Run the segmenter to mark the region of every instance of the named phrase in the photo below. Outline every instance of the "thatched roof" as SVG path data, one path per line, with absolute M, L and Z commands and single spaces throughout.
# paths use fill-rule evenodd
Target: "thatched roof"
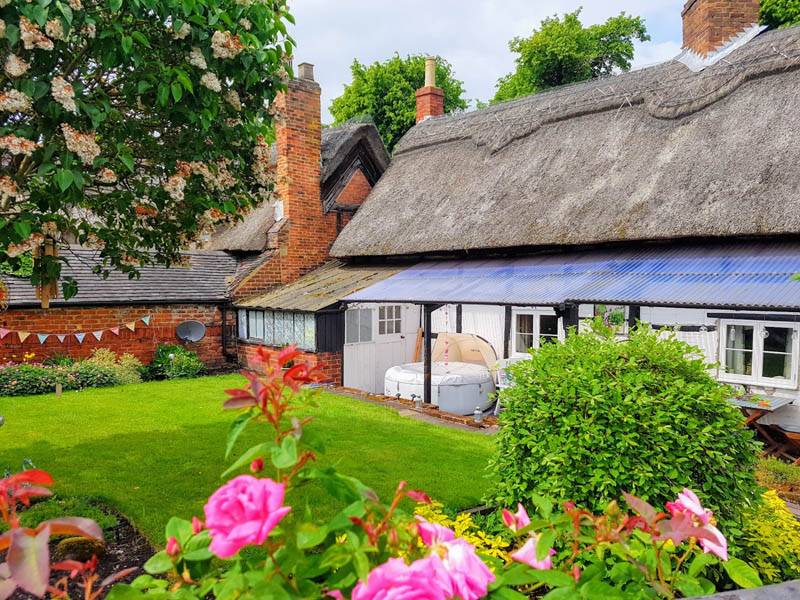
M 329 210 L 335 201 L 335 195 L 349 180 L 354 162 L 365 171 L 368 179 L 373 183 L 382 175 L 389 163 L 389 158 L 378 132 L 373 123 L 353 122 L 336 127 L 322 129 L 321 152 L 321 193 L 325 207 Z M 230 225 L 221 226 L 202 247 L 209 250 L 221 250 L 239 252 L 261 252 L 267 247 L 267 233 L 275 223 L 273 206 L 267 201 L 251 210 L 242 220 Z M 273 144 L 271 158 L 273 165 L 277 160 L 277 155 Z
M 614 77 L 564 87 L 473 112 L 428 119 L 410 130 L 395 149 L 391 166 L 333 246 L 332 255 L 339 257 L 399 255 L 509 248 L 596 244 L 627 241 L 800 233 L 800 27 L 765 32 L 698 73 L 676 60 Z

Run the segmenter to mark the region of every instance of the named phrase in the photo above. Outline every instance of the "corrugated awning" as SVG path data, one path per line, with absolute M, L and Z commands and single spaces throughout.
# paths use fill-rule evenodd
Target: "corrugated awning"
M 654 246 L 640 249 L 600 250 L 540 255 L 510 259 L 462 260 L 423 262 L 348 296 L 347 302 L 397 302 L 487 304 L 555 306 L 567 302 L 657 305 L 723 308 L 800 309 L 800 281 L 792 281 L 792 275 L 800 272 L 800 242 L 742 242 L 736 243 L 662 247 Z
M 236 303 L 238 307 L 308 312 L 321 310 L 336 303 L 356 291 L 387 278 L 399 271 L 402 267 L 378 265 L 368 266 L 349 266 L 340 261 L 333 260 L 289 284 L 280 287 L 269 293 Z

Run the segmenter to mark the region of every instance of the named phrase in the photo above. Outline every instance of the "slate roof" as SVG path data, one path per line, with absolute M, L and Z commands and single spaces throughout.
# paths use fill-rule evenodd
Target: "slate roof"
M 395 148 L 391 165 L 332 247 L 333 257 L 387 256 L 575 246 L 647 240 L 800 234 L 800 26 L 766 32 L 735 48 L 721 60 L 697 72 L 677 60 L 607 78 L 566 86 L 481 110 L 429 119 L 413 127 Z
M 189 267 L 176 266 L 169 268 L 154 266 L 141 267 L 141 279 L 130 279 L 125 274 L 112 270 L 108 278 L 104 279 L 92 273 L 92 268 L 99 263 L 97 250 L 71 249 L 62 253 L 70 262 L 62 267 L 62 275 L 73 277 L 77 280 L 79 288 L 78 294 L 66 302 L 61 298 L 51 300 L 51 306 L 138 304 L 199 303 L 215 303 L 227 301 L 228 295 L 228 279 L 236 273 L 237 261 L 227 253 L 202 251 L 185 253 L 189 258 Z M 9 289 L 9 307 L 39 307 L 40 303 L 35 294 L 35 290 L 26 278 L 4 277 Z
M 399 266 L 375 265 L 347 265 L 343 262 L 334 260 L 329 262 L 289 284 L 280 287 L 269 293 L 236 303 L 239 307 L 312 312 L 318 311 L 334 304 L 351 294 L 400 272 L 405 267 Z

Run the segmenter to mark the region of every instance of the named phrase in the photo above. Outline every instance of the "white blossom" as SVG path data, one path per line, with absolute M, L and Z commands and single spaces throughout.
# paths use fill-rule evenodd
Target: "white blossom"
M 184 191 L 186 183 L 185 179 L 179 175 L 172 175 L 167 180 L 162 187 L 168 194 L 171 198 L 177 201 L 182 201 L 184 198 Z
M 241 111 L 242 107 L 241 101 L 237 91 L 232 89 L 231 88 L 224 96 L 225 101 L 236 111 Z
M 5 72 L 12 77 L 19 77 L 25 74 L 29 68 L 29 64 L 22 59 L 15 55 L 13 53 L 7 57 L 4 67 Z
M 190 52 L 188 56 L 187 60 L 191 65 L 203 70 L 207 70 L 207 64 L 201 50 L 197 47 L 193 47 Z
M 20 34 L 25 49 L 29 50 L 37 48 L 48 51 L 53 49 L 53 42 L 39 30 L 38 26 L 22 15 L 19 22 Z
M 69 5 L 71 9 L 77 11 L 82 10 L 82 5 L 81 0 L 69 0 Z
M 81 31 L 83 35 L 84 35 L 90 39 L 94 39 L 96 36 L 96 25 L 93 23 L 86 23 L 83 27 Z
M 64 40 L 64 32 L 61 20 L 59 19 L 54 19 L 47 21 L 45 27 L 45 31 L 48 36 L 54 39 L 60 40 Z
M 73 128 L 68 124 L 62 122 L 61 127 L 65 140 L 67 149 L 77 154 L 83 164 L 87 165 L 91 165 L 101 152 L 100 148 L 96 142 L 94 133 L 83 133 Z
M 0 137 L 0 148 L 8 150 L 11 154 L 18 155 L 31 155 L 38 146 L 37 142 L 10 134 Z
M 11 5 L 12 0 L 0 0 L 0 8 L 2 8 L 8 6 L 10 3 Z
M 32 99 L 25 94 L 15 89 L 11 89 L 6 92 L 0 93 L 0 110 L 13 113 L 17 112 L 26 113 L 30 111 L 32 107 Z
M 4 20 L 0 19 L 0 38 L 5 37 L 6 28 L 6 24 Z
M 215 92 L 220 92 L 222 88 L 219 80 L 215 74 L 207 70 L 203 75 L 200 80 L 201 85 Z
M 74 88 L 65 79 L 60 76 L 52 77 L 51 86 L 51 93 L 56 102 L 62 105 L 65 110 L 74 114 L 77 114 L 77 107 L 74 98 Z
M 173 38 L 177 40 L 182 40 L 189 36 L 191 32 L 191 27 L 188 23 L 184 22 L 178 30 L 173 32 Z
M 271 153 L 270 148 L 263 136 L 258 136 L 256 144 L 253 151 L 254 158 L 252 168 L 254 176 L 257 182 L 265 186 L 269 185 L 272 180 L 272 170 L 270 166 Z
M 239 19 L 238 23 L 241 27 L 247 31 L 251 31 L 252 24 L 249 20 L 245 18 L 240 18 L 242 19 Z
M 117 180 L 117 175 L 112 169 L 108 168 L 102 168 L 96 176 L 97 181 L 101 183 L 108 184 L 114 184 Z
M 233 35 L 229 32 L 216 30 L 212 36 L 211 45 L 214 58 L 228 59 L 236 57 L 244 48 L 244 46 L 237 35 Z
M 10 198 L 14 198 L 19 196 L 19 189 L 15 182 L 9 176 L 0 176 L 0 200 L 2 200 L 3 204 Z

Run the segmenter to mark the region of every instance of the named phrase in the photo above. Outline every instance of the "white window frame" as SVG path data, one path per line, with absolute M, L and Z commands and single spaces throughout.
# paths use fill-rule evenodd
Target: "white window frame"
M 377 331 L 379 336 L 386 336 L 402 334 L 402 315 L 403 309 L 402 305 L 396 304 L 390 305 L 379 305 L 377 312 L 378 317 L 377 322 Z M 388 314 L 390 312 L 393 314 L 390 318 Z M 382 325 L 384 329 L 382 333 L 381 330 Z M 390 324 L 392 330 L 389 331 Z
M 796 389 L 798 385 L 798 373 L 800 362 L 800 324 L 788 322 L 754 321 L 748 320 L 732 319 L 720 321 L 719 342 L 719 356 L 720 368 L 719 379 L 723 382 L 756 385 L 770 388 L 791 389 Z M 763 365 L 764 343 L 763 331 L 768 327 L 778 327 L 792 330 L 791 361 L 791 375 L 789 379 L 778 377 L 767 378 L 760 375 Z M 752 371 L 752 375 L 729 373 L 726 370 L 728 328 L 733 325 L 739 325 L 753 327 Z
M 345 344 L 349 345 L 373 343 L 376 337 L 375 316 L 376 310 L 371 307 L 352 307 L 347 310 L 345 317 Z M 358 315 L 356 324 L 357 332 L 356 341 L 350 341 L 350 322 L 348 318 L 348 314 L 356 313 Z M 364 322 L 369 322 L 370 326 L 370 335 L 369 339 L 361 339 L 362 325 L 362 318 L 367 320 Z
M 524 349 L 521 350 L 517 348 L 518 317 L 521 315 L 529 315 L 533 316 L 533 336 L 534 348 L 539 349 L 541 339 L 540 328 L 540 317 L 545 316 L 553 316 L 557 318 L 557 339 L 563 342 L 565 335 L 562 320 L 553 309 L 512 309 L 511 338 L 511 356 L 516 358 L 529 356 L 528 350 Z

